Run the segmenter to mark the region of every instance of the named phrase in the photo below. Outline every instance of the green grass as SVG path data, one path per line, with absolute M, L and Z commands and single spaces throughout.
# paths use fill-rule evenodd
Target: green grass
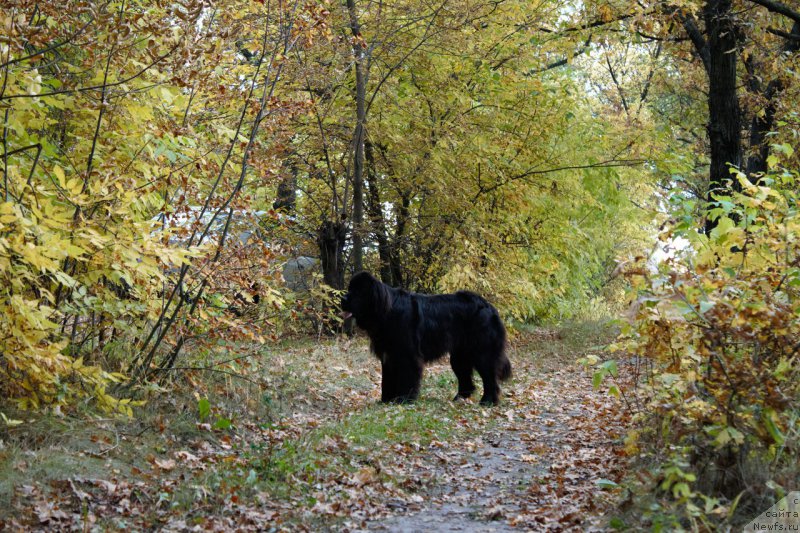
M 246 452 L 247 466 L 260 474 L 261 488 L 274 492 L 284 492 L 286 480 L 299 477 L 310 485 L 331 475 L 353 473 L 363 466 L 372 464 L 392 453 L 392 445 L 407 445 L 417 448 L 427 447 L 433 440 L 446 441 L 462 430 L 457 421 L 465 416 L 473 418 L 481 416 L 481 408 L 463 403 L 456 405 L 449 399 L 455 389 L 455 380 L 434 370 L 423 385 L 423 397 L 413 404 L 399 405 L 386 405 L 373 402 L 334 421 L 326 423 L 304 434 L 300 438 L 286 440 L 274 448 L 254 447 Z M 302 490 L 309 487 L 297 487 Z
M 214 372 L 175 375 L 173 384 L 138 391 L 147 404 L 137 409 L 135 420 L 97 420 L 98 413 L 80 413 L 65 417 L 43 416 L 0 434 L 0 521 L 6 512 L 14 513 L 13 494 L 23 484 L 36 484 L 47 492 L 49 482 L 76 478 L 145 481 L 147 493 L 140 500 L 153 525 L 163 524 L 155 509 L 171 509 L 185 517 L 187 525 L 200 518 L 230 511 L 232 498 L 245 502 L 291 502 L 288 520 L 307 525 L 308 511 L 318 500 L 321 487 L 334 487 L 333 493 L 342 497 L 358 472 L 373 472 L 376 482 L 401 492 L 421 490 L 436 479 L 410 480 L 404 478 L 409 461 L 428 461 L 432 441 L 456 444 L 478 428 L 491 431 L 497 412 L 477 405 L 480 394 L 480 379 L 472 402 L 452 402 L 457 383 L 446 361 L 427 367 L 419 401 L 406 405 L 379 404 L 380 367 L 363 338 L 352 340 L 342 338 L 324 341 L 304 340 L 254 348 L 247 381 Z M 592 325 L 553 330 L 538 329 L 516 335 L 509 351 L 512 361 L 547 359 L 560 355 L 574 361 L 589 342 L 602 344 L 601 325 Z M 194 450 L 199 443 L 207 443 L 220 452 L 220 460 L 207 464 L 204 470 L 178 465 L 174 471 L 161 472 L 153 466 L 153 458 L 168 459 L 178 450 Z M 212 431 L 200 424 L 198 400 L 207 397 L 211 411 L 205 422 L 211 424 L 220 417 L 232 420 L 231 430 Z M 98 527 L 120 528 L 124 517 L 98 517 Z M 242 367 L 224 367 L 239 372 Z

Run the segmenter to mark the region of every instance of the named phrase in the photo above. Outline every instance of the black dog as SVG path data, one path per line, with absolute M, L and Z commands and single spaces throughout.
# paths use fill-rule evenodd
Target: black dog
M 341 305 L 344 317 L 354 316 L 358 326 L 365 329 L 371 341 L 371 350 L 380 359 L 382 367 L 382 402 L 402 402 L 415 400 L 418 396 L 425 362 L 437 359 L 449 352 L 451 366 L 458 379 L 458 392 L 455 399 L 470 397 L 475 389 L 472 378 L 473 368 L 482 377 L 484 391 L 481 404 L 497 404 L 499 400 L 499 382 L 511 377 L 511 365 L 504 352 L 506 332 L 497 310 L 480 295 L 464 291 L 443 295 L 424 295 L 390 287 L 364 271 L 352 277 Z

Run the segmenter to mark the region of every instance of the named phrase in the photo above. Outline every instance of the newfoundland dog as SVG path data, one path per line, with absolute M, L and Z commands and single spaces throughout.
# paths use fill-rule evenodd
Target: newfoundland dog
M 341 304 L 344 318 L 354 317 L 358 326 L 366 331 L 371 341 L 371 350 L 380 359 L 382 368 L 381 402 L 403 402 L 415 400 L 418 396 L 425 362 L 436 360 L 449 352 L 451 366 L 458 380 L 458 391 L 455 399 L 470 397 L 474 391 L 473 370 L 477 370 L 483 382 L 482 404 L 496 405 L 499 400 L 499 382 L 511 377 L 511 364 L 504 352 L 506 336 L 505 328 L 496 309 L 480 295 L 465 291 L 442 295 L 423 295 L 391 287 L 381 282 L 368 273 L 362 272 L 353 276 Z

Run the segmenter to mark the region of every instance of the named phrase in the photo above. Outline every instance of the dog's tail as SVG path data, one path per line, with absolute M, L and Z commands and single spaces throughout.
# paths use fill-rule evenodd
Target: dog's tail
M 500 381 L 506 381 L 512 377 L 512 369 L 510 361 L 506 355 L 503 352 L 497 362 L 496 370 L 497 374 L 497 379 Z
M 495 370 L 496 376 L 499 381 L 506 381 L 512 377 L 512 369 L 510 361 L 506 355 L 507 339 L 505 328 L 496 310 L 493 309 L 494 312 L 492 318 L 493 328 L 497 333 L 497 356 L 495 360 Z

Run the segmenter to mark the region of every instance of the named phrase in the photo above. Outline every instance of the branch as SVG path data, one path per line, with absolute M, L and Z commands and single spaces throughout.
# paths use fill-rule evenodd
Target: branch
M 2 136 L 3 156 L 4 195 L 4 201 L 8 203 L 9 195 L 8 165 L 8 154 L 9 156 L 7 139 L 8 133 L 8 126 L 10 109 L 6 109 L 4 116 L 4 124 Z
M 636 117 L 638 118 L 640 114 L 648 95 L 655 72 L 657 62 L 660 56 L 662 49 L 662 42 L 659 41 L 653 56 L 653 64 L 649 71 L 643 88 L 640 94 L 640 97 L 636 113 Z
M 431 36 L 430 32 L 433 25 L 440 12 L 445 7 L 446 2 L 435 9 L 431 15 L 423 35 L 418 43 L 414 46 L 398 61 L 392 66 L 389 69 L 381 79 L 374 90 L 366 106 L 366 112 L 368 113 L 372 106 L 382 86 L 396 70 L 405 64 L 406 60 L 428 41 Z
M 43 49 L 34 52 L 26 56 L 9 60 L 2 64 L 0 64 L 0 69 L 7 67 L 12 65 L 44 54 L 57 49 L 70 42 L 84 32 L 84 31 L 94 20 L 93 16 L 80 28 L 74 33 L 69 36 L 63 41 L 52 44 Z
M 473 198 L 473 203 L 482 195 L 486 193 L 491 192 L 514 181 L 521 180 L 525 181 L 529 177 L 535 175 L 541 175 L 568 170 L 574 170 L 596 168 L 629 167 L 643 164 L 647 160 L 641 159 L 619 160 L 613 158 L 598 163 L 582 165 L 570 165 L 566 166 L 540 170 L 532 169 L 512 177 L 502 182 L 497 183 L 489 187 L 480 186 L 478 191 Z
M 41 149 L 41 145 L 40 143 L 36 143 L 22 148 L 19 148 L 9 151 L 3 155 L 7 157 L 35 148 Z
M 40 155 L 41 155 L 42 147 L 41 143 L 37 143 L 22 148 L 18 148 L 8 152 L 4 153 L 4 160 L 13 155 L 24 152 L 31 149 L 36 149 L 37 151 L 33 164 L 30 170 L 28 179 L 26 183 L 28 185 L 30 185 L 35 167 L 37 166 Z
M 90 152 L 88 157 L 86 175 L 83 182 L 81 193 L 85 193 L 87 189 L 93 167 L 94 157 L 96 149 L 103 117 L 107 108 L 107 100 L 106 98 L 108 85 L 107 84 L 111 60 L 115 50 L 115 46 L 112 46 L 110 51 L 109 51 L 104 72 L 103 83 L 101 90 L 100 105 L 95 131 L 92 141 Z M 124 1 L 120 10 L 124 9 Z M 120 12 L 120 23 L 122 17 Z M 77 217 L 77 209 L 76 214 Z
M 607 67 L 613 83 L 615 86 L 619 95 L 624 109 L 626 113 L 626 115 L 630 116 L 630 112 L 628 104 L 623 90 L 619 82 L 607 52 L 606 52 L 605 56 L 606 62 Z
M 572 165 L 547 169 L 537 170 L 529 170 L 513 177 L 510 179 L 513 180 L 522 179 L 534 175 L 540 175 L 567 170 L 573 170 L 595 168 L 625 167 L 641 165 L 647 161 L 643 159 L 638 159 L 622 160 L 610 159 L 599 163 L 580 165 Z
M 548 33 L 556 33 L 554 34 L 580 31 L 587 29 L 604 26 L 615 22 L 619 22 L 633 17 L 637 14 L 634 13 L 626 13 L 610 20 L 599 19 L 586 24 L 567 28 L 554 30 L 544 27 L 540 27 L 539 30 Z
M 69 94 L 92 91 L 103 90 L 107 88 L 122 85 L 138 77 L 170 55 L 182 44 L 178 43 L 164 54 L 158 57 L 151 63 L 141 69 L 136 73 L 129 77 L 116 82 L 85 87 L 74 89 L 67 89 L 52 91 L 48 93 L 30 94 L 16 94 L 0 97 L 0 101 L 21 98 L 37 98 L 65 94 Z
M 646 34 L 640 30 L 636 30 L 636 34 L 642 38 L 647 41 L 666 42 L 683 42 L 687 40 L 685 38 L 675 37 L 659 37 L 654 35 Z
M 601 19 L 590 22 L 586 24 L 562 29 L 552 29 L 540 26 L 539 30 L 545 33 L 560 34 L 585 30 L 600 27 L 625 20 L 634 17 L 637 13 L 630 12 L 619 16 L 610 20 L 605 20 Z M 527 72 L 529 76 L 535 74 L 540 73 L 560 67 L 568 64 L 570 58 L 566 57 L 562 59 L 549 64 L 539 69 L 532 69 Z M 589 46 L 593 36 L 590 34 L 583 45 L 572 57 L 580 56 Z M 653 12 L 648 12 L 647 15 Z
M 215 254 L 211 259 L 211 263 L 217 262 L 223 249 L 229 233 L 230 224 L 233 218 L 233 206 L 229 205 L 242 189 L 248 169 L 248 159 L 256 142 L 261 122 L 270 113 L 265 111 L 272 100 L 278 83 L 281 79 L 284 64 L 282 63 L 272 72 L 281 42 L 277 42 L 272 52 L 264 79 L 264 86 L 258 109 L 252 125 L 248 141 L 243 150 L 239 179 L 225 201 L 217 208 L 200 237 L 197 244 L 201 244 L 222 211 L 228 208 L 228 214 L 223 231 L 219 238 Z M 240 127 L 249 105 L 249 97 L 253 94 L 266 53 L 269 33 L 265 27 L 262 51 L 243 110 L 240 122 Z M 295 21 L 295 12 L 300 1 L 294 3 L 289 21 L 283 29 L 285 37 L 281 54 L 285 56 L 290 53 L 299 36 L 290 42 L 290 38 Z M 160 368 L 172 368 L 186 339 L 185 334 L 181 334 L 175 346 L 164 360 Z M 210 275 L 206 275 L 194 295 L 194 300 L 188 312 L 183 319 L 184 327 L 188 322 L 188 317 L 192 315 L 206 288 Z M 148 357 L 151 362 L 158 344 L 154 344 Z M 218 175 L 216 185 L 223 176 L 224 165 Z M 239 129 L 237 127 L 237 134 L 231 142 L 231 155 Z M 212 195 L 209 194 L 203 209 L 207 208 Z M 202 220 L 202 211 L 197 219 Z M 149 363 L 142 368 L 149 367 Z
M 528 76 L 548 71 L 568 64 L 570 60 L 584 53 L 589 47 L 593 36 L 591 33 L 584 43 L 571 57 L 567 57 L 549 64 L 544 67 L 537 69 L 531 69 L 525 74 Z
M 766 31 L 775 35 L 783 38 L 789 40 L 796 41 L 800 41 L 800 34 L 795 34 L 783 31 L 775 28 L 769 27 Z
M 707 73 L 710 73 L 710 53 L 707 42 L 699 29 L 693 16 L 680 14 L 682 24 L 700 57 Z
M 790 8 L 786 5 L 774 0 L 750 0 L 751 2 L 759 5 L 767 9 L 772 12 L 780 14 L 797 22 L 800 23 L 800 11 L 796 11 Z

